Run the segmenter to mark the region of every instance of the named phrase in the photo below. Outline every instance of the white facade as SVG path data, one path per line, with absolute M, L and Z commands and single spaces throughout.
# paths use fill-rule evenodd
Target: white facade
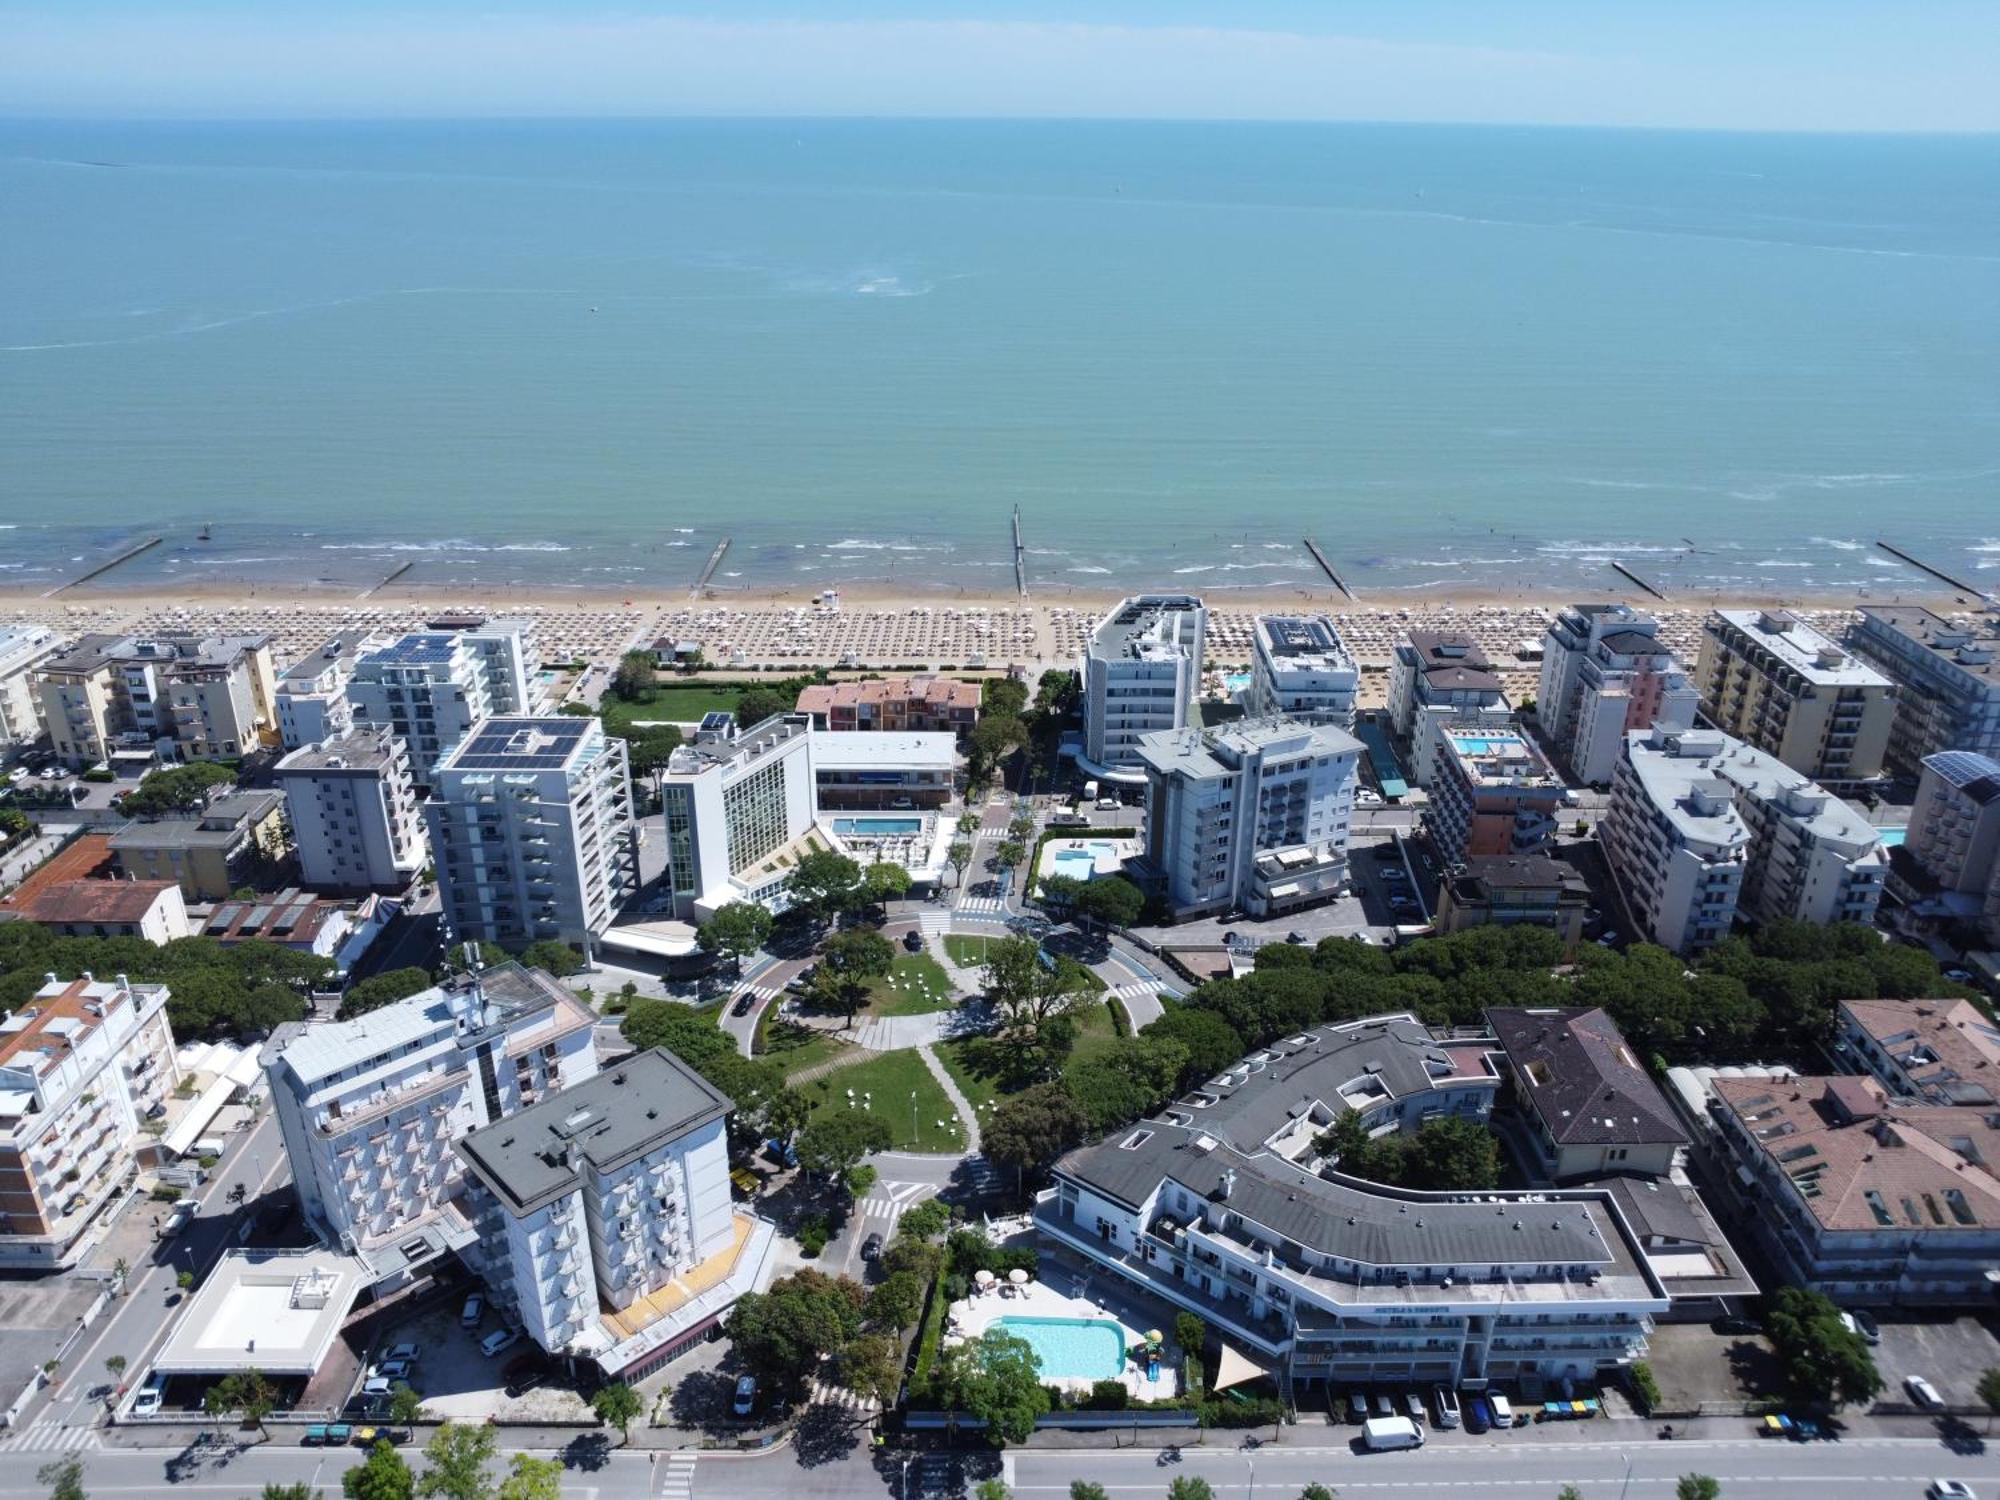
M 817 815 L 813 738 L 809 714 L 780 714 L 740 732 L 729 715 L 711 716 L 691 743 L 681 746 L 658 779 L 663 801 L 666 842 L 666 878 L 678 917 L 704 919 L 721 906 L 740 899 L 778 905 L 791 870 L 774 858 L 811 835 Z
M 0 765 L 15 751 L 38 739 L 43 731 L 43 708 L 36 680 L 36 669 L 61 649 L 62 638 L 53 629 L 35 623 L 0 627 Z
M 1334 723 L 1306 724 L 1282 718 L 1251 720 L 1212 730 L 1189 728 L 1148 734 L 1137 748 L 1147 777 L 1147 840 L 1149 861 L 1166 876 L 1169 899 L 1178 915 L 1240 907 L 1257 915 L 1276 913 L 1334 897 L 1346 886 L 1348 841 L 1360 744 Z
M 402 741 L 385 729 L 366 727 L 291 752 L 278 763 L 273 773 L 285 796 L 302 884 L 318 890 L 401 889 L 417 876 L 428 858 L 428 846 L 415 794 L 407 750 Z
M 1198 700 L 1205 642 L 1206 610 L 1200 598 L 1186 595 L 1143 595 L 1124 598 L 1093 633 L 1081 665 L 1085 740 L 1082 767 L 1087 774 L 1138 785 L 1144 780 L 1138 744 L 1145 735 L 1188 726 Z
M 1692 724 L 1699 690 L 1657 636 L 1658 621 L 1623 604 L 1576 606 L 1562 612 L 1550 626 L 1544 644 L 1536 711 L 1542 732 L 1581 783 L 1608 786 L 1623 750 L 1625 734 L 1658 723 Z
M 633 893 L 636 882 L 635 828 L 626 743 L 606 735 L 597 718 L 488 718 L 443 761 L 424 813 L 447 921 L 455 937 L 519 945 L 546 938 L 586 946 L 605 930 Z
M 320 1022 L 278 1046 L 265 1065 L 302 1213 L 326 1242 L 363 1255 L 382 1279 L 393 1279 L 410 1263 L 402 1248 L 414 1237 L 425 1237 L 432 1251 L 462 1247 L 473 1238 L 469 1219 L 457 1204 L 463 1183 L 462 1162 L 451 1148 L 468 1133 L 594 1075 L 593 1014 L 548 976 L 507 963 L 345 1021 Z
M 1850 639 L 1856 650 L 1886 672 L 1897 684 L 1894 720 L 1889 734 L 1888 760 L 1903 775 L 1915 775 L 1926 756 L 1957 750 L 2000 758 L 2000 619 L 1990 612 L 1976 618 L 1971 628 L 1921 608 L 1865 608 Z
M 480 659 L 484 670 L 491 713 L 504 716 L 538 716 L 548 711 L 540 679 L 540 658 L 536 626 L 527 619 L 495 619 L 478 626 L 456 632 Z
M 671 1054 L 658 1049 L 616 1062 L 610 1069 L 462 1142 L 458 1150 L 473 1174 L 470 1201 L 479 1238 L 470 1258 L 485 1279 L 503 1314 L 551 1354 L 591 1357 L 612 1370 L 631 1362 L 626 1341 L 659 1314 L 644 1299 L 669 1288 L 681 1275 L 736 1248 L 737 1226 L 731 1203 L 726 1126 L 731 1102 Z
M 165 1008 L 170 993 L 165 986 L 99 981 L 87 974 L 72 983 L 50 977 L 31 999 L 0 1022 L 0 1268 L 52 1271 L 73 1263 L 95 1240 L 87 1235 L 105 1208 L 116 1202 L 137 1176 L 134 1149 L 146 1139 L 139 1129 L 181 1082 Z
M 437 766 L 475 727 L 493 713 L 493 698 L 483 655 L 459 635 L 431 632 L 413 634 L 360 656 L 348 689 L 356 722 L 388 728 L 408 745 L 413 776 L 421 789 L 434 786 Z
M 277 680 L 276 698 L 278 722 L 282 746 L 290 751 L 344 735 L 353 725 L 355 711 L 347 693 L 359 656 L 386 643 L 368 630 L 338 632 L 308 656 L 293 664 Z
M 1257 717 L 1284 716 L 1296 719 L 1323 720 L 1351 729 L 1360 675 L 1357 663 L 1332 620 L 1323 614 L 1308 617 L 1261 615 L 1256 618 L 1253 640 L 1253 674 L 1246 700 L 1247 713 Z
M 275 682 L 268 636 L 227 637 L 87 635 L 41 663 L 38 672 L 44 719 L 56 755 L 74 768 L 105 761 L 122 742 L 144 745 L 171 744 L 175 752 L 188 759 L 228 759 L 251 752 L 276 739 Z
M 1699 953 L 1727 935 L 1737 911 L 1761 919 L 1793 918 L 1818 923 L 1871 920 L 1888 866 L 1876 831 L 1846 805 L 1774 757 L 1720 733 L 1662 725 L 1631 733 L 1615 776 L 1610 810 L 1599 831 L 1607 862 L 1650 939 L 1685 955 Z

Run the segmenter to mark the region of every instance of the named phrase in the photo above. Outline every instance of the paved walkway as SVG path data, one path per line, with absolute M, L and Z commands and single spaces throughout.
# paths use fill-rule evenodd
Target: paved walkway
M 930 1045 L 918 1047 L 919 1054 L 934 1077 L 943 1089 L 966 1128 L 967 1136 L 966 1155 L 971 1156 L 981 1151 L 981 1134 L 977 1114 Z
M 870 1054 L 856 1048 L 796 1073 L 787 1075 L 786 1084 L 796 1087 L 838 1071 L 872 1059 Z

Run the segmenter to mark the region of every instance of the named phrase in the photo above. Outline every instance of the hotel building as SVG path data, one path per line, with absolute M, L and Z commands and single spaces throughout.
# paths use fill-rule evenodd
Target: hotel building
M 1537 720 L 1544 736 L 1578 781 L 1591 786 L 1609 786 L 1628 731 L 1649 728 L 1656 722 L 1692 724 L 1699 694 L 1658 634 L 1658 621 L 1622 603 L 1575 605 L 1559 614 L 1546 633 L 1536 707 Z
M 1304 720 L 1323 720 L 1351 729 L 1360 677 L 1358 664 L 1331 620 L 1322 614 L 1308 617 L 1261 615 L 1256 618 L 1253 640 L 1253 675 L 1245 700 L 1247 712 L 1254 717 L 1284 716 Z
M 1666 1177 L 1679 1150 L 1690 1143 L 1667 1101 L 1610 1016 L 1602 1009 L 1490 1008 L 1485 1015 L 1509 1064 L 1520 1112 L 1528 1122 L 1541 1173 L 1558 1182 L 1621 1174 Z
M 1123 599 L 1096 629 L 1087 647 L 1081 668 L 1085 742 L 1079 766 L 1085 775 L 1135 787 L 1145 782 L 1138 746 L 1145 735 L 1189 726 L 1199 697 L 1206 628 L 1206 607 L 1195 595 L 1137 595 Z
M 1466 724 L 1440 721 L 1428 725 L 1438 749 L 1428 805 L 1424 813 L 1425 826 L 1446 865 L 1483 856 L 1514 856 L 1540 851 L 1555 832 L 1565 796 L 1564 784 L 1539 750 L 1518 728 L 1504 721 Z
M 638 858 L 626 742 L 606 735 L 597 718 L 487 718 L 447 756 L 438 769 L 434 793 L 423 808 L 447 923 L 453 937 L 517 946 L 547 938 L 586 948 L 606 929 L 636 888 Z
M 119 636 L 90 633 L 40 664 L 37 670 L 44 720 L 56 754 L 70 767 L 84 768 L 107 760 L 121 743 L 170 744 L 185 759 L 232 759 L 276 742 L 275 680 L 268 637 Z
M 731 901 L 748 900 L 779 907 L 795 851 L 807 848 L 817 835 L 811 720 L 806 714 L 778 715 L 748 729 L 739 729 L 732 715 L 716 713 L 706 716 L 692 741 L 677 749 L 659 778 L 666 833 L 666 879 L 678 917 L 703 920 Z
M 180 1082 L 174 1042 L 165 1013 L 169 992 L 165 986 L 98 981 L 87 973 L 72 983 L 50 976 L 26 1003 L 0 1022 L 0 1268 L 51 1271 L 69 1266 L 91 1246 L 99 1215 L 132 1185 L 138 1170 L 134 1154 L 142 1123 L 164 1111 L 166 1098 Z
M 43 731 L 43 706 L 37 683 L 38 668 L 61 650 L 62 639 L 51 627 L 35 624 L 0 626 L 0 765 L 5 765 L 16 751 L 35 742 Z
M 1436 773 L 1440 747 L 1434 730 L 1437 723 L 1470 723 L 1486 720 L 1507 721 L 1512 713 L 1501 683 L 1484 651 L 1470 635 L 1454 632 L 1415 631 L 1396 646 L 1391 668 L 1388 714 L 1395 731 L 1411 746 L 1410 769 L 1415 784 L 1428 787 Z
M 1533 925 L 1552 931 L 1569 947 L 1582 940 L 1590 900 L 1587 882 L 1573 866 L 1540 853 L 1516 856 L 1473 856 L 1452 867 L 1441 883 L 1435 929 L 1442 935 L 1484 925 Z
M 217 799 L 197 816 L 130 821 L 110 835 L 109 847 L 120 875 L 134 881 L 176 881 L 188 902 L 223 901 L 238 889 L 266 884 L 269 877 L 281 869 L 287 852 L 284 797 L 275 791 L 234 792 Z
M 509 962 L 447 983 L 349 1020 L 315 1023 L 275 1045 L 265 1067 L 303 1215 L 325 1241 L 363 1259 L 371 1282 L 399 1282 L 437 1254 L 467 1247 L 475 1234 L 460 1202 L 464 1167 L 452 1148 L 463 1137 L 594 1075 L 593 1013 L 548 975 Z
M 1847 786 L 1878 779 L 1883 773 L 1895 708 L 1893 687 L 1888 678 L 1785 610 L 1717 610 L 1706 620 L 1697 671 L 1703 714 L 1720 730 L 1770 754 L 1811 780 Z
M 1896 684 L 1895 704 L 1886 757 L 1890 768 L 1905 776 L 1918 776 L 1922 762 L 1931 755 L 1955 750 L 2000 757 L 2000 627 L 1991 615 L 1982 616 L 1968 629 L 1923 608 L 1864 608 L 1850 639 L 1856 651 L 1886 673 Z
M 277 680 L 276 699 L 281 742 L 285 749 L 293 750 L 345 734 L 353 726 L 353 706 L 347 694 L 360 656 L 386 644 L 369 628 L 338 632 L 314 652 L 291 665 Z
M 476 726 L 495 712 L 485 657 L 460 635 L 431 632 L 410 634 L 389 645 L 364 653 L 358 660 L 348 689 L 356 722 L 389 729 L 408 746 L 413 778 L 420 791 L 433 787 L 438 765 Z
M 1839 1039 L 1894 1097 L 1941 1105 L 1989 1108 L 2000 1104 L 2000 1028 L 1969 1000 L 1942 998 L 1905 1000 L 1846 1000 L 1838 1005 L 1837 1025 Z
M 293 833 L 301 883 L 317 890 L 401 890 L 417 877 L 428 859 L 428 844 L 416 798 L 407 746 L 388 729 L 367 725 L 290 752 L 273 770 L 283 792 Z
M 1246 720 L 1219 729 L 1182 728 L 1142 736 L 1137 750 L 1147 778 L 1147 859 L 1165 878 L 1169 901 L 1178 917 L 1240 908 L 1262 918 L 1334 898 L 1347 887 L 1347 849 L 1360 744 L 1338 725 L 1277 718 Z
M 1763 920 L 1790 918 L 1817 923 L 1871 920 L 1885 881 L 1887 862 L 1876 830 L 1846 804 L 1772 756 L 1715 731 L 1661 725 L 1631 734 L 1614 779 L 1610 808 L 1598 831 L 1607 862 L 1646 937 L 1687 957 L 1703 951 L 1728 934 L 1737 912 Z
M 890 731 L 969 733 L 979 718 L 982 693 L 980 684 L 931 674 L 810 685 L 799 694 L 795 711 L 811 716 L 815 731 L 881 732 Z
M 1353 1383 L 1446 1384 L 1475 1390 L 1528 1377 L 1585 1381 L 1610 1376 L 1643 1354 L 1653 1319 L 1668 1308 L 1669 1296 L 1608 1192 L 1593 1189 L 1453 1194 L 1401 1190 L 1338 1175 L 1315 1143 L 1340 1117 L 1356 1111 L 1370 1131 L 1403 1128 L 1444 1113 L 1483 1119 L 1499 1078 L 1490 1043 L 1439 1042 L 1408 1017 L 1319 1028 L 1265 1047 L 1149 1119 L 1061 1159 L 1033 1214 L 1048 1249 L 1202 1317 L 1223 1340 L 1296 1396 L 1311 1387 Z

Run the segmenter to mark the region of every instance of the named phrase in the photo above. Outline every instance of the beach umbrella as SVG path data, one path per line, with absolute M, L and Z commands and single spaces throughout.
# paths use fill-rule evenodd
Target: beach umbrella
M 975 1274 L 975 1283 L 983 1287 L 992 1285 L 996 1279 L 995 1274 L 989 1269 L 981 1268 Z
M 1024 1269 L 1014 1268 L 1008 1272 L 1008 1278 L 1011 1283 L 1017 1286 L 1025 1285 L 1029 1279 L 1029 1275 Z

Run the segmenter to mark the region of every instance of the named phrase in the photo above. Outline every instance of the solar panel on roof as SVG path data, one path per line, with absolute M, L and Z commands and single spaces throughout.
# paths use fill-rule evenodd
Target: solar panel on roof
M 1968 751 L 1945 751 L 1926 757 L 1924 764 L 1953 786 L 1964 788 L 1990 777 L 2000 777 L 2000 764 L 1985 755 Z
M 268 920 L 272 909 L 269 905 L 259 905 L 252 909 L 244 925 L 257 929 L 264 927 Z

